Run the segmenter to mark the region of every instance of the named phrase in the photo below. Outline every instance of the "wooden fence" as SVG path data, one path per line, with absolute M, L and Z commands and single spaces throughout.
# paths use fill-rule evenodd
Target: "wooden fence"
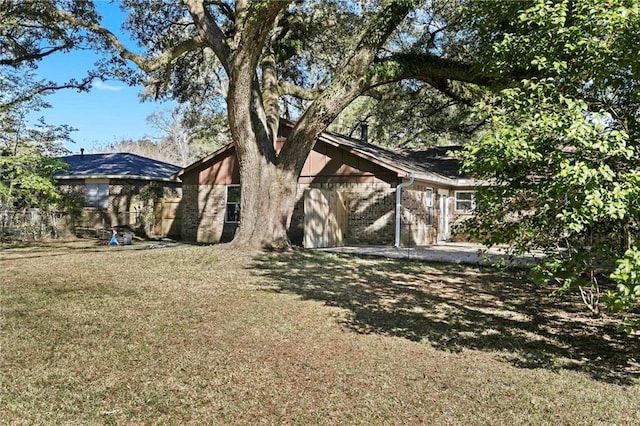
M 169 237 L 178 238 L 180 237 L 181 221 L 181 198 L 164 198 L 155 203 L 155 214 L 154 235 L 161 237 Z

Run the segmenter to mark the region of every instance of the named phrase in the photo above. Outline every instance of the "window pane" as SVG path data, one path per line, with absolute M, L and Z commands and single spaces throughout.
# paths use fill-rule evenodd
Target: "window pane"
M 108 208 L 109 187 L 109 183 L 87 183 L 85 186 L 85 205 L 89 207 Z
M 227 186 L 227 202 L 231 203 L 232 202 L 236 203 L 240 203 L 241 194 L 240 187 L 238 186 Z
M 471 210 L 472 208 L 471 202 L 469 201 L 458 201 L 456 205 L 456 209 L 459 210 Z
M 426 219 L 426 224 L 428 225 L 432 225 L 433 223 L 433 211 L 434 213 L 433 204 L 433 190 L 428 188 L 425 192 L 425 197 Z
M 227 203 L 226 208 L 226 221 L 229 222 L 239 222 L 240 218 L 240 205 L 236 203 Z
M 225 218 L 226 222 L 240 222 L 240 203 L 241 193 L 240 186 L 226 186 L 227 198 Z
M 463 211 L 470 211 L 474 210 L 475 206 L 475 192 L 456 192 L 456 210 Z
M 426 205 L 428 207 L 432 207 L 433 205 L 433 190 L 429 189 L 425 191 Z

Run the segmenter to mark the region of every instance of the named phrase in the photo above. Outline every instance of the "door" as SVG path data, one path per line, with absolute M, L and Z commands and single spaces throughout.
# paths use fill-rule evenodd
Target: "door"
M 438 241 L 445 241 L 449 239 L 449 228 L 448 195 L 448 191 L 444 190 L 438 190 L 439 198 L 439 211 L 438 234 Z
M 304 206 L 304 235 L 303 244 L 305 248 L 315 248 L 343 246 L 348 219 L 348 215 L 346 203 L 346 197 L 341 193 L 337 191 L 316 189 L 309 189 L 305 191 Z

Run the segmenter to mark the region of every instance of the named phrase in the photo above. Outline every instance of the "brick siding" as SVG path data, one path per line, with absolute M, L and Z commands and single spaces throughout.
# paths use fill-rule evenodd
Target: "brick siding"
M 293 244 L 301 245 L 304 232 L 304 207 L 303 199 L 305 189 L 310 187 L 343 192 L 347 193 L 348 207 L 348 220 L 345 244 L 392 245 L 395 239 L 395 205 L 396 189 L 387 183 L 355 183 L 349 184 L 323 183 L 325 184 L 298 185 L 297 193 L 298 201 L 295 206 L 289 231 L 289 237 Z M 225 207 L 225 185 L 183 185 L 182 240 L 213 243 L 232 239 L 236 225 L 224 223 Z M 433 224 L 428 226 L 425 204 L 425 187 L 416 185 L 403 189 L 401 243 L 406 246 L 425 245 L 435 243 L 437 234 L 437 204 L 434 196 L 434 211 Z

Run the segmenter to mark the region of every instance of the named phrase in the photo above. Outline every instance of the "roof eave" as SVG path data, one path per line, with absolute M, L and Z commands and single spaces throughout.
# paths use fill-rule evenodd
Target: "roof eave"
M 173 176 L 166 178 L 132 175 L 58 175 L 53 178 L 59 180 L 90 179 L 127 179 L 132 180 L 155 181 L 172 182 L 176 181 Z
M 491 184 L 489 182 L 485 181 L 467 178 L 451 178 L 443 176 L 433 173 L 423 173 L 425 172 L 417 173 L 413 172 L 413 176 L 415 180 L 432 183 L 438 183 L 456 188 L 477 187 L 484 186 L 488 186 Z
M 375 164 L 397 173 L 399 177 L 408 173 L 405 169 L 400 168 L 388 163 L 373 156 L 356 148 L 346 145 L 337 140 L 337 138 L 330 134 L 324 133 L 318 137 L 318 140 L 322 140 L 323 142 L 331 144 L 332 146 L 339 147 L 346 150 L 346 151 L 357 155 Z
M 330 134 L 324 134 L 320 136 L 324 141 L 336 146 L 338 146 L 346 150 L 364 158 L 374 163 L 397 173 L 401 177 L 406 177 L 410 174 L 413 174 L 414 178 L 419 180 L 438 183 L 455 187 L 474 186 L 476 181 L 468 179 L 457 179 L 451 178 L 435 173 L 425 173 L 425 172 L 398 167 L 385 161 L 371 155 L 363 151 L 353 147 L 341 144 L 337 137 Z

